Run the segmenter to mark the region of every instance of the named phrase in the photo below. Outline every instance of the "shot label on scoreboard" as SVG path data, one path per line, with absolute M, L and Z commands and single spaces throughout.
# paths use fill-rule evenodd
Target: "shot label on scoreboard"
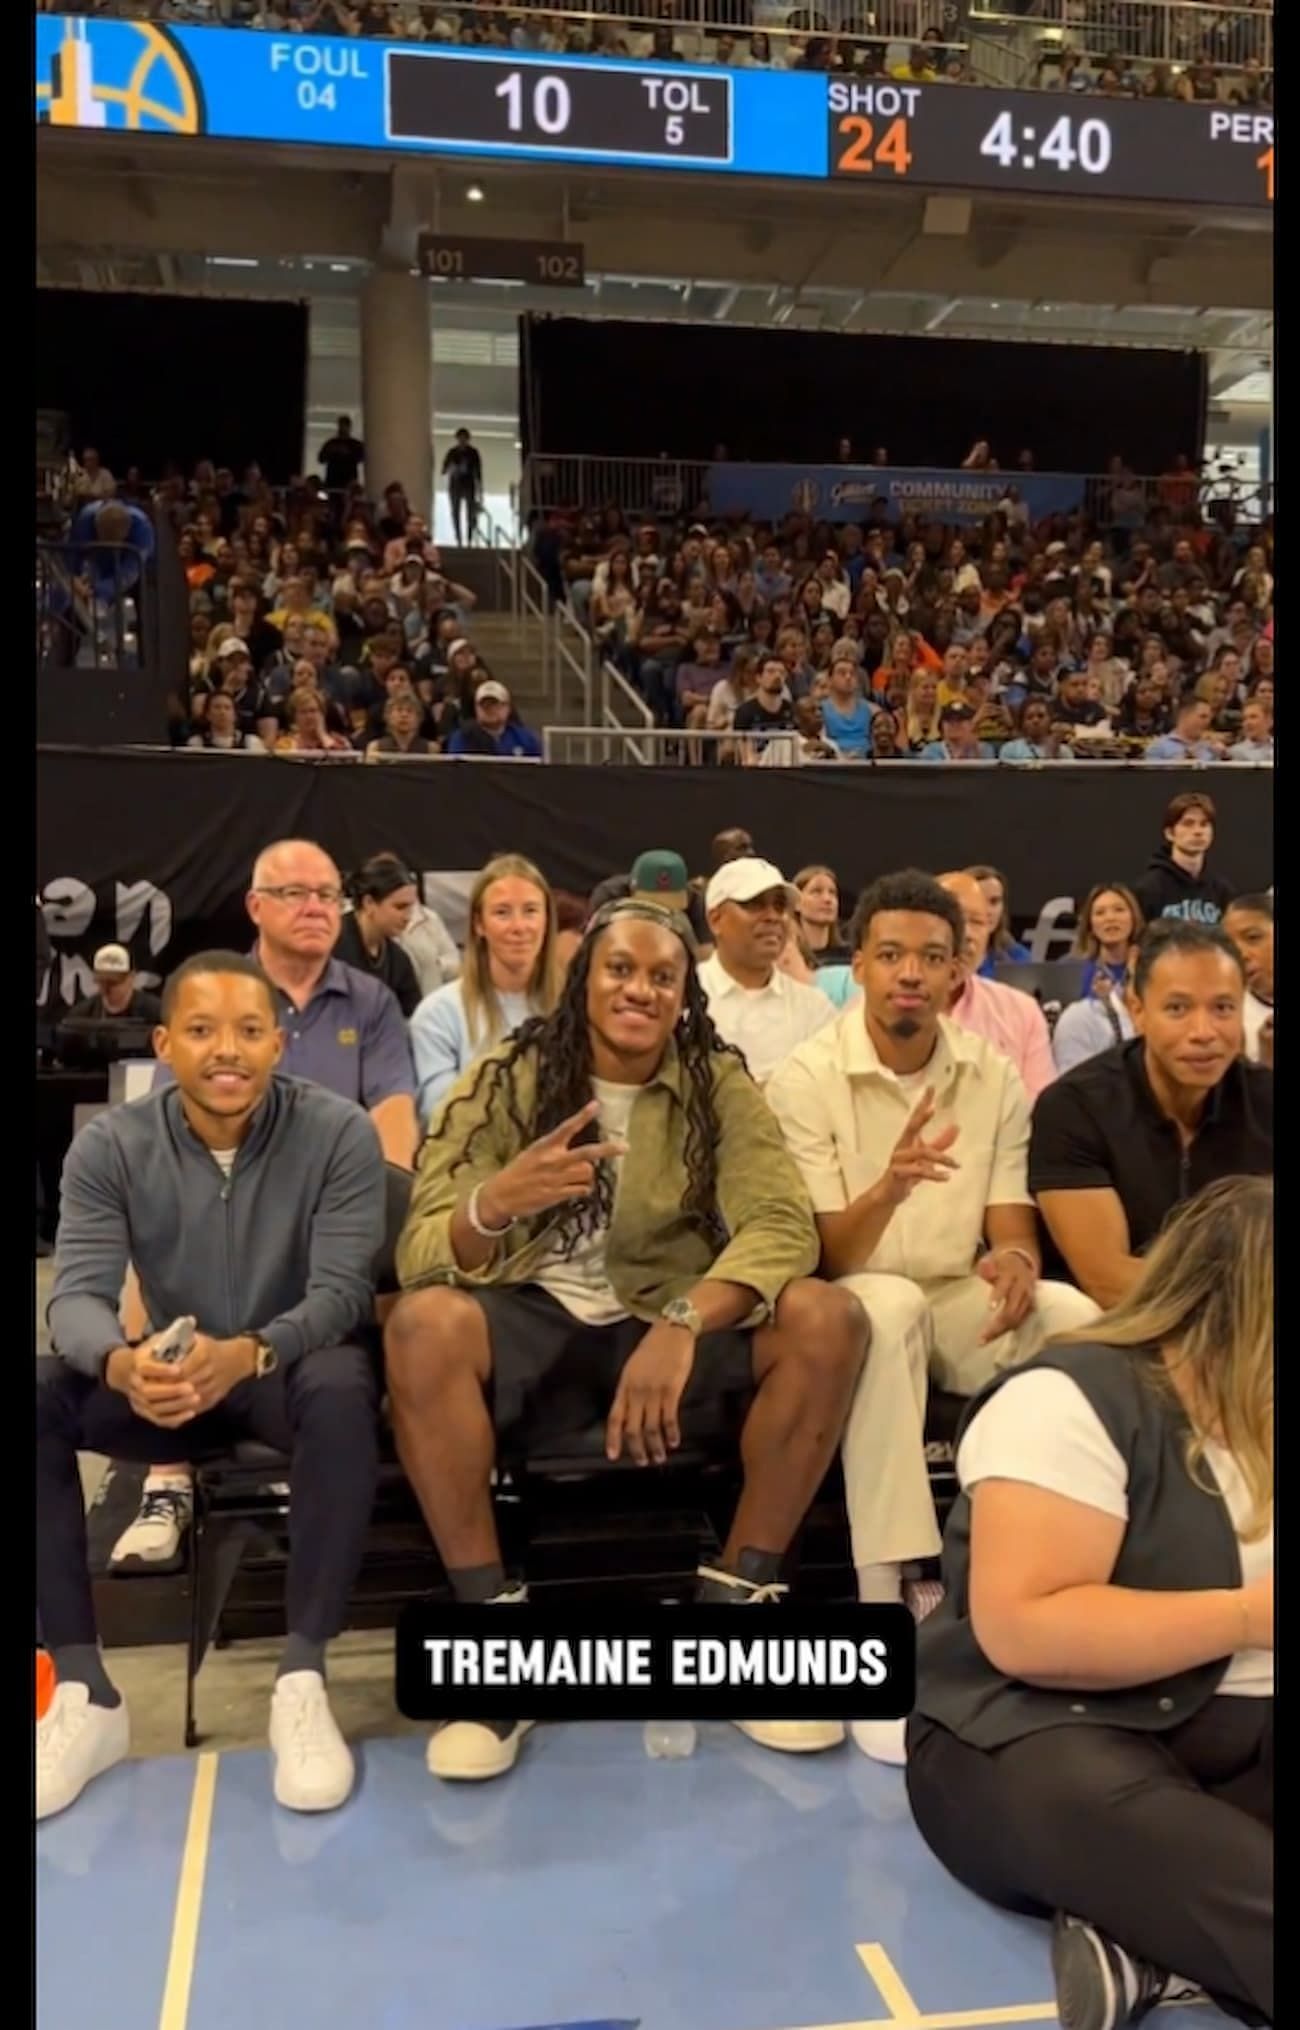
M 487 152 L 550 152 L 571 157 L 634 157 L 725 164 L 732 160 L 732 80 L 727 76 L 633 66 L 621 67 L 486 59 L 435 52 L 387 51 L 388 129 L 391 140 L 479 148 Z
M 919 87 L 876 81 L 836 79 L 828 84 L 829 142 L 829 166 L 832 177 L 873 177 L 877 182 L 909 177 L 913 166 L 912 132 L 923 97 Z

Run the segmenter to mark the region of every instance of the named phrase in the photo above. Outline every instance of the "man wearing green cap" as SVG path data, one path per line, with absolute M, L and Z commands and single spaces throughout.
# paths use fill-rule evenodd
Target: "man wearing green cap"
M 607 903 L 630 898 L 679 912 L 688 918 L 702 958 L 712 946 L 712 940 L 701 896 L 690 887 L 690 879 L 686 863 L 680 855 L 668 849 L 651 849 L 641 854 L 634 863 L 630 874 L 609 877 L 594 890 L 591 897 L 592 914 Z

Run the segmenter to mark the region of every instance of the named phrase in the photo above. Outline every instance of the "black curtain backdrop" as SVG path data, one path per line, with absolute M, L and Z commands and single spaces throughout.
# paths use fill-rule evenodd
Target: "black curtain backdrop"
M 284 483 L 302 470 L 307 388 L 308 310 L 306 303 L 45 289 L 37 293 L 36 406 L 66 412 L 74 451 L 93 445 L 119 480 L 132 465 L 154 480 L 174 461 L 187 471 L 204 456 L 239 473 L 256 460 L 273 483 Z
M 1058 346 L 530 317 L 521 320 L 521 403 L 526 452 L 707 459 L 722 442 L 734 460 L 830 463 L 842 436 L 851 438 L 855 459 L 865 463 L 880 445 L 893 465 L 956 467 L 980 437 L 1006 469 L 1028 448 L 1041 471 L 1099 472 L 1116 452 L 1138 473 L 1158 474 L 1179 451 L 1195 459 L 1202 449 L 1206 406 L 1206 361 L 1202 354 L 1103 347 Z
M 163 975 L 195 950 L 250 942 L 242 898 L 256 853 L 278 837 L 305 836 L 321 842 L 346 872 L 380 849 L 396 850 L 419 873 L 478 869 L 493 854 L 510 849 L 534 858 L 554 885 L 582 895 L 652 846 L 678 850 L 695 872 L 708 872 L 710 840 L 722 828 L 741 824 L 788 874 L 810 861 L 832 865 L 847 896 L 878 873 L 912 864 L 935 871 L 990 860 L 1006 873 L 1017 926 L 1033 924 L 1045 913 L 1060 933 L 1054 956 L 1062 955 L 1074 905 L 1096 879 L 1133 881 L 1160 842 L 1162 813 L 1170 797 L 1191 784 L 1211 790 L 1220 814 L 1212 864 L 1239 892 L 1266 888 L 1273 880 L 1273 771 L 1223 768 L 1204 773 L 1080 765 L 1044 771 L 882 768 L 870 771 L 738 770 L 724 781 L 710 771 L 446 763 L 344 767 L 212 755 L 110 754 L 42 747 L 37 758 L 37 874 L 57 954 L 86 956 L 108 938 L 127 944 L 139 966 Z

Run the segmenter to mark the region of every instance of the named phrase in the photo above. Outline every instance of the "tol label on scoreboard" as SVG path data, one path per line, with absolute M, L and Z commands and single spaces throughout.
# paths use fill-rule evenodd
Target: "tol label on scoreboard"
M 732 160 L 732 79 L 727 75 L 682 77 L 653 67 L 550 63 L 525 66 L 509 60 L 392 50 L 386 52 L 389 137 L 396 141 L 459 146 L 498 154 L 521 153 L 726 164 Z

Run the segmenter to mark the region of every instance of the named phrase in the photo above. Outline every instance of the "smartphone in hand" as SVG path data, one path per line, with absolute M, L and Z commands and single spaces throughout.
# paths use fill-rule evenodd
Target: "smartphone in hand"
M 155 1341 L 151 1356 L 154 1361 L 164 1364 L 175 1364 L 182 1360 L 192 1347 L 196 1334 L 196 1319 L 192 1316 L 183 1316 L 176 1319 Z

